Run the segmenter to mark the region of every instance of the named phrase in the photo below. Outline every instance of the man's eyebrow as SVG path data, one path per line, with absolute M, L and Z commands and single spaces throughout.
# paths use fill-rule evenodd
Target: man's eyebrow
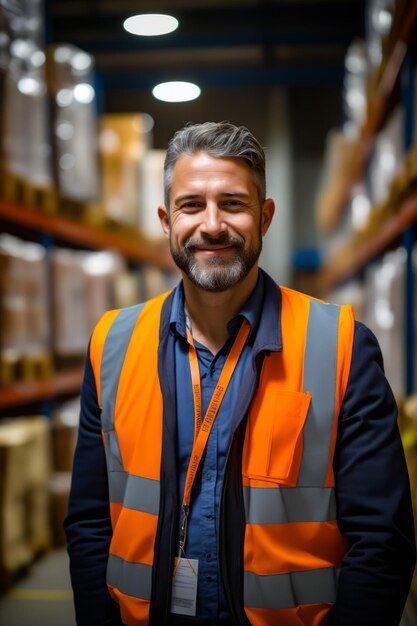
M 174 202 L 176 203 L 181 202 L 185 200 L 188 200 L 197 199 L 202 197 L 201 194 L 184 194 L 174 198 Z
M 188 200 L 193 200 L 202 198 L 204 194 L 184 194 L 174 198 L 174 203 L 178 204 L 179 203 Z M 236 191 L 225 191 L 219 193 L 219 197 L 227 197 L 227 198 L 231 197 L 248 198 L 249 194 L 244 192 Z
M 220 196 L 229 197 L 235 197 L 248 198 L 249 196 L 249 194 L 244 192 L 233 191 L 229 191 L 227 192 L 222 192 L 219 194 Z

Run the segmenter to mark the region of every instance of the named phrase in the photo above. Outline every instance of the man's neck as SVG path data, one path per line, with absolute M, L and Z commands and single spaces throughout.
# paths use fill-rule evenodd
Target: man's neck
M 184 275 L 185 306 L 191 323 L 193 338 L 210 350 L 215 355 L 227 338 L 227 324 L 240 310 L 252 292 L 256 285 L 258 274 L 258 267 L 252 269 L 244 280 L 228 290 L 220 292 L 210 292 L 197 287 Z

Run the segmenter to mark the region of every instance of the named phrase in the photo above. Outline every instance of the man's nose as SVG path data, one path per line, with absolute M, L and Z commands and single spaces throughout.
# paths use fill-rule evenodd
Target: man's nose
M 201 225 L 201 230 L 204 232 L 213 236 L 218 234 L 226 229 L 226 225 L 224 224 L 222 212 L 216 203 L 208 203 L 204 212 L 203 221 Z

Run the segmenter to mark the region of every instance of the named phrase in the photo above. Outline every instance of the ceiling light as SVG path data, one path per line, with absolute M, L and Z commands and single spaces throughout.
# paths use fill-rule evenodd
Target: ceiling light
M 161 14 L 141 14 L 139 15 L 135 15 L 126 19 L 123 24 L 124 29 L 130 33 L 135 35 L 148 36 L 155 36 L 169 33 L 175 30 L 178 26 L 178 20 L 172 16 Z
M 194 100 L 201 94 L 201 89 L 196 84 L 188 82 L 178 81 L 161 83 L 155 86 L 152 91 L 153 96 L 159 100 L 169 102 L 182 102 Z

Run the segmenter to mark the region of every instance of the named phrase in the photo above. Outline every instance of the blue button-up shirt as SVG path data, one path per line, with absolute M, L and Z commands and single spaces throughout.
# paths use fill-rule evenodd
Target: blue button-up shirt
M 251 325 L 250 333 L 224 397 L 212 429 L 200 467 L 193 486 L 185 551 L 187 558 L 198 560 L 197 616 L 202 618 L 223 619 L 229 615 L 218 572 L 218 523 L 223 477 L 231 438 L 237 424 L 232 424 L 232 417 L 242 378 L 251 356 L 251 349 L 261 313 L 263 296 L 263 278 L 260 272 L 257 285 L 238 315 L 229 321 L 227 326 L 228 338 L 215 356 L 202 344 L 195 342 L 200 372 L 202 403 L 202 415 L 204 416 L 233 342 L 244 317 Z M 184 309 L 184 293 L 181 285 L 174 297 L 171 311 L 170 326 L 176 337 L 175 354 L 178 432 L 177 445 L 179 476 L 179 501 L 182 502 L 186 474 L 192 449 L 194 432 L 194 407 L 186 330 L 186 315 Z

